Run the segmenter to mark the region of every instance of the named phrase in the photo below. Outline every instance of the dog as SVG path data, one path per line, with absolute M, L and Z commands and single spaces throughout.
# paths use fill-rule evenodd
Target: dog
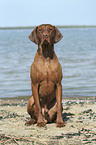
M 29 39 L 33 42 L 38 45 L 38 49 L 35 56 L 33 64 L 31 66 L 31 71 L 30 75 L 31 77 L 32 95 L 27 104 L 27 111 L 28 113 L 31 117 L 30 121 L 26 122 L 26 126 L 27 125 L 35 124 L 37 121 L 37 126 L 41 127 L 46 125 L 46 123 L 51 122 L 55 122 L 57 123 L 57 127 L 61 127 L 65 126 L 65 123 L 63 122 L 62 113 L 62 86 L 61 82 L 62 78 L 62 69 L 57 57 L 54 51 L 54 44 L 61 40 L 62 36 L 63 37 L 59 30 L 54 26 L 49 24 L 43 24 L 38 26 L 32 31 L 32 32 L 29 37 Z

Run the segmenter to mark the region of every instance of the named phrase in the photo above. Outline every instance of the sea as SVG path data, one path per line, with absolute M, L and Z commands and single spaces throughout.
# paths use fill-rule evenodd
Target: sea
M 63 36 L 62 40 L 55 44 L 55 52 L 61 64 L 62 68 L 63 77 L 62 82 L 62 90 L 63 98 L 66 97 L 85 97 L 87 96 L 92 97 L 90 96 L 95 97 L 96 95 L 96 28 L 59 28 L 59 29 Z M 37 50 L 38 46 L 29 40 L 28 36 L 29 36 L 33 29 L 9 29 L 7 30 L 0 30 L 0 98 L 10 97 L 27 96 L 31 96 L 31 88 L 30 71 L 30 67 L 34 59 L 35 54 Z

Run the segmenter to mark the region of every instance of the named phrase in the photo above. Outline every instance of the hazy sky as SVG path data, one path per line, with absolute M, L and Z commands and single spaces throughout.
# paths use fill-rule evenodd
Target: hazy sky
M 49 23 L 55 25 L 96 25 L 96 0 L 0 0 L 0 27 L 9 26 L 32 26 L 41 24 L 45 23 Z

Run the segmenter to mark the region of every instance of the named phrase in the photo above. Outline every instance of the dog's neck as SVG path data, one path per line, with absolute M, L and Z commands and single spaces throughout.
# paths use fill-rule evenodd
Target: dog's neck
M 38 44 L 38 50 L 37 50 L 39 54 L 40 55 L 45 58 L 45 59 L 49 57 L 51 59 L 53 59 L 54 55 L 54 44 L 51 45 L 47 44 L 42 44 L 44 45 Z

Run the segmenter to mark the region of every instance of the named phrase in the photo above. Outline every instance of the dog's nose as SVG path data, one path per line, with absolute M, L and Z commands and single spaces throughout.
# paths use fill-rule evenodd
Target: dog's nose
M 47 32 L 43 33 L 43 37 L 47 37 L 49 35 L 46 33 Z

